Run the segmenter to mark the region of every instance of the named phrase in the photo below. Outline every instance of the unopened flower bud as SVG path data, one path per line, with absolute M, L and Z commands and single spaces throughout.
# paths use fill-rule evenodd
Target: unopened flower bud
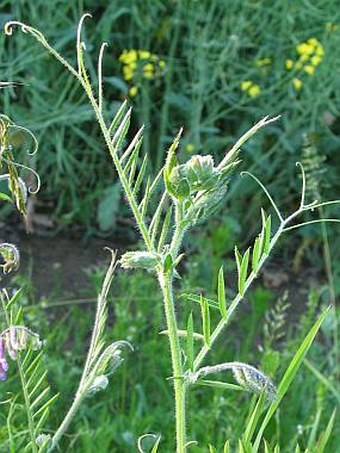
M 88 391 L 90 395 L 91 395 L 101 390 L 105 390 L 108 385 L 109 381 L 108 377 L 105 375 L 100 375 L 95 378 L 92 384 L 89 388 Z
M 176 198 L 179 199 L 187 198 L 190 194 L 190 187 L 187 179 L 186 170 L 186 165 L 177 165 L 172 169 L 168 179 L 168 190 L 171 195 Z
M 141 252 L 138 251 L 134 252 L 127 252 L 121 257 L 120 262 L 122 267 L 126 269 L 140 268 L 153 270 L 156 267 L 160 260 L 160 256 L 156 253 L 148 252 Z
M 16 270 L 19 268 L 20 260 L 20 254 L 18 249 L 14 244 L 8 243 L 0 243 L 0 255 L 2 256 L 4 263 L 0 265 L 3 269 L 4 274 L 11 272 L 12 270 Z
M 40 434 L 36 439 L 35 441 L 37 446 L 41 448 L 44 447 L 46 447 L 51 441 L 51 435 L 47 434 Z
M 0 337 L 0 380 L 5 380 L 7 376 L 7 372 L 9 367 L 5 355 L 5 343 L 2 337 Z
M 186 170 L 186 175 L 192 192 L 200 190 L 206 190 L 210 189 L 214 186 L 217 177 L 214 166 L 214 161 L 212 155 L 205 156 L 195 155 L 185 164 Z
M 276 390 L 274 385 L 268 377 L 263 373 L 254 367 L 249 365 L 240 363 L 239 365 L 233 367 L 233 372 L 235 379 L 238 383 L 238 384 L 252 392 L 259 393 L 262 391 L 264 391 L 267 398 L 272 401 L 276 399 Z

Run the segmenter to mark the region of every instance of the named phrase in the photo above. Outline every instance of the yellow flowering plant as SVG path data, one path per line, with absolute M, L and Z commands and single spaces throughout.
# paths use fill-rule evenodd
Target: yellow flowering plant
M 160 58 L 156 55 L 147 50 L 139 49 L 131 49 L 127 50 L 124 50 L 119 57 L 119 60 L 122 65 L 122 72 L 124 80 L 129 83 L 130 87 L 129 92 L 130 97 L 132 98 L 136 96 L 141 85 L 142 78 L 143 79 L 149 80 L 161 77 L 163 75 L 166 65 L 165 61 Z
M 315 73 L 316 69 L 321 63 L 323 59 L 324 55 L 324 49 L 322 45 L 316 38 L 312 37 L 307 40 L 296 45 L 295 49 L 298 56 L 296 60 L 288 59 L 285 60 L 285 67 L 287 71 L 292 71 L 299 72 L 299 77 L 294 77 L 292 80 L 292 85 L 296 91 L 300 91 L 303 85 L 301 78 L 304 72 L 311 77 Z

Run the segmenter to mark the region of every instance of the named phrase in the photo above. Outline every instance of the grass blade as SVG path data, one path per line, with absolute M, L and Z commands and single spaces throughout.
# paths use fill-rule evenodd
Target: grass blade
M 292 382 L 302 363 L 304 358 L 311 346 L 317 333 L 329 310 L 329 307 L 321 314 L 309 332 L 304 339 L 301 345 L 289 365 L 281 381 L 277 391 L 277 399 L 270 405 L 258 432 L 252 451 L 252 453 L 257 453 L 265 430 L 268 424 L 288 390 Z
M 336 413 L 336 409 L 334 409 L 326 428 L 324 434 L 323 432 L 319 440 L 315 451 L 319 453 L 323 453 L 325 450 L 326 445 L 331 435 L 333 428 L 335 420 Z

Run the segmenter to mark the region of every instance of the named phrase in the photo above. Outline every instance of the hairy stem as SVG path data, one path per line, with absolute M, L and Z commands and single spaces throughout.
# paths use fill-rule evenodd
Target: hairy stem
M 183 369 L 181 357 L 181 351 L 176 317 L 174 304 L 173 291 L 173 280 L 172 271 L 163 271 L 163 270 L 158 273 L 158 278 L 163 295 L 164 305 L 172 363 L 173 375 L 173 382 L 175 401 L 176 433 L 176 453 L 184 453 L 186 450 L 186 414 L 185 409 L 186 385 L 183 379 Z
M 108 292 L 110 288 L 116 264 L 115 263 L 115 255 L 112 253 L 111 263 L 106 273 L 102 288 L 98 298 L 97 310 L 94 325 L 93 327 L 91 341 L 86 359 L 81 378 L 72 404 L 62 422 L 56 431 L 52 439 L 50 451 L 52 451 L 57 445 L 73 419 L 86 394 L 87 387 L 86 382 L 90 372 L 92 363 L 95 357 L 95 352 L 102 333 L 102 326 L 103 312 L 106 308 L 106 300 Z

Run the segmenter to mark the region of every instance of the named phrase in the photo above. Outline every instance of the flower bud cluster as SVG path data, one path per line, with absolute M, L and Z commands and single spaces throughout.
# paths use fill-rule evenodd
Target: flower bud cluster
M 187 163 L 174 166 L 171 170 L 167 183 L 168 190 L 172 196 L 179 199 L 188 197 L 199 191 L 211 189 L 215 184 L 218 178 L 218 174 L 217 170 L 214 166 L 214 161 L 211 155 L 206 156 L 194 155 Z
M 200 220 L 204 219 L 211 215 L 220 205 L 227 191 L 227 186 L 230 174 L 232 170 L 239 162 L 236 158 L 236 154 L 228 161 L 215 167 L 213 157 L 210 155 L 205 156 L 195 155 L 188 161 L 184 164 L 177 164 L 173 149 L 169 154 L 164 172 L 165 185 L 168 192 L 174 199 L 184 202 L 187 213 L 187 219 L 189 224 L 193 224 Z
M 0 338 L 0 380 L 5 380 L 7 376 L 7 372 L 9 368 L 5 353 L 5 351 L 12 360 L 16 360 L 18 352 L 29 349 L 37 350 L 41 348 L 42 343 L 38 335 L 34 333 L 28 329 L 24 326 L 12 326 L 7 329 L 1 333 Z
M 2 269 L 4 274 L 11 272 L 12 270 L 16 270 L 19 268 L 20 262 L 20 253 L 18 249 L 14 244 L 8 243 L 0 243 L 0 256 L 1 256 L 3 260 L 3 264 L 1 264 Z

